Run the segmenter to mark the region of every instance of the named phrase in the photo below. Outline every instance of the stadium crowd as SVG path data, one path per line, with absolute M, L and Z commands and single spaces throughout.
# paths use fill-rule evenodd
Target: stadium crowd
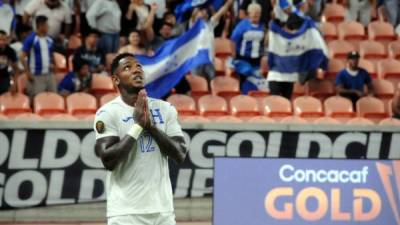
M 0 0 L 0 94 L 6 95 L 27 94 L 32 105 L 39 92 L 56 92 L 64 97 L 76 92 L 86 92 L 99 97 L 91 85 L 97 80 L 101 80 L 100 76 L 108 77 L 110 62 L 119 53 L 153 56 L 164 42 L 179 36 L 189 29 L 199 18 L 203 18 L 216 43 L 213 50 L 214 64 L 201 65 L 191 70 L 191 74 L 185 77 L 170 93 L 191 95 L 197 101 L 199 91 L 193 86 L 195 79 L 205 79 L 207 83 L 205 90 L 214 92 L 220 86 L 227 86 L 233 76 L 238 82 L 239 90 L 233 90 L 234 94 L 244 93 L 259 99 L 269 95 L 280 95 L 290 100 L 303 95 L 310 95 L 323 100 L 336 93 L 351 100 L 353 109 L 357 110 L 357 101 L 365 96 L 374 95 L 380 99 L 379 87 L 390 79 L 377 78 L 379 73 L 383 73 L 384 68 L 378 71 L 380 60 L 389 60 L 398 59 L 396 55 L 384 57 L 375 59 L 378 53 L 372 53 L 372 57 L 367 58 L 362 41 L 366 42 L 367 36 L 372 34 L 372 23 L 378 22 L 390 25 L 393 35 L 388 39 L 376 39 L 384 49 L 390 48 L 397 39 L 396 31 L 400 31 L 399 1 L 395 0 L 345 0 L 341 1 L 309 0 L 225 0 L 217 9 L 211 4 L 205 4 L 177 15 L 175 8 L 184 1 L 155 0 Z M 301 85 L 298 81 L 268 78 L 268 61 L 269 29 L 271 23 L 276 23 L 288 32 L 295 32 L 300 29 L 305 20 L 313 20 L 320 30 L 326 42 L 330 57 L 329 66 L 323 70 L 309 71 L 312 75 L 305 78 Z M 231 66 L 232 60 L 241 60 L 248 64 L 266 79 L 269 87 L 249 90 L 243 90 L 247 78 Z M 398 80 L 391 84 L 390 101 L 385 102 L 384 113 L 400 118 L 400 108 Z M 340 44 L 344 41 L 350 46 Z M 218 77 L 230 77 L 225 80 Z M 356 32 L 361 25 L 361 32 Z M 333 70 L 335 62 L 338 66 Z M 233 96 L 228 96 L 228 102 Z

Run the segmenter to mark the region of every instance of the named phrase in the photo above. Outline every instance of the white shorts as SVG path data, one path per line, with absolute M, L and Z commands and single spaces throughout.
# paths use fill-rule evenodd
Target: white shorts
M 107 218 L 107 225 L 176 225 L 175 216 L 176 215 L 172 212 L 169 212 L 165 213 L 143 214 L 133 214 L 129 215 L 117 216 Z

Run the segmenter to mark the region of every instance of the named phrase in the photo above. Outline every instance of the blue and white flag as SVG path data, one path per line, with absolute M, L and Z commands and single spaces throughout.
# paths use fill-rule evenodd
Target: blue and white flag
M 308 72 L 313 71 L 319 68 L 326 69 L 328 64 L 328 53 L 326 44 L 322 36 L 311 19 L 306 18 L 300 29 L 294 33 L 290 33 L 284 30 L 280 26 L 273 22 L 271 24 L 269 33 L 268 62 L 269 67 L 268 80 L 275 81 L 282 81 L 295 82 L 299 80 L 299 75 L 308 73 Z
M 204 20 L 198 20 L 192 28 L 179 37 L 166 42 L 156 51 L 155 55 L 150 57 L 146 56 L 135 56 L 142 65 L 145 75 L 146 89 L 150 97 L 161 98 L 170 92 L 183 77 L 192 69 L 200 65 L 212 63 L 212 59 L 210 54 L 213 43 L 212 35 L 207 30 Z
M 224 4 L 224 0 L 185 0 L 184 2 L 176 6 L 175 10 L 175 14 L 177 18 L 178 21 L 182 21 L 182 18 L 183 14 L 193 9 L 193 8 L 202 6 L 207 4 L 211 4 L 214 8 L 216 10 L 217 10 Z
M 233 61 L 226 66 L 228 66 L 235 69 L 236 73 L 237 73 L 245 78 L 240 87 L 242 93 L 247 95 L 249 91 L 258 90 L 264 91 L 268 91 L 268 83 L 265 77 L 262 76 L 261 72 L 259 67 L 254 67 L 249 63 L 247 61 L 241 60 L 235 60 Z

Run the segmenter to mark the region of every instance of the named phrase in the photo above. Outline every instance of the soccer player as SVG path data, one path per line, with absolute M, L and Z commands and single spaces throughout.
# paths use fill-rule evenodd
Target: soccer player
M 104 167 L 108 170 L 106 182 L 107 204 L 107 216 L 109 225 L 143 225 L 147 224 L 162 225 L 176 225 L 173 207 L 173 198 L 168 166 L 168 158 L 172 158 L 177 164 L 184 161 L 187 150 L 182 131 L 177 119 L 177 113 L 174 107 L 166 102 L 148 97 L 144 88 L 144 73 L 141 65 L 129 52 L 117 56 L 113 61 L 111 67 L 112 79 L 120 92 L 120 96 L 101 107 L 96 114 L 94 126 L 96 137 L 96 143 L 95 147 L 96 153 L 102 160 Z

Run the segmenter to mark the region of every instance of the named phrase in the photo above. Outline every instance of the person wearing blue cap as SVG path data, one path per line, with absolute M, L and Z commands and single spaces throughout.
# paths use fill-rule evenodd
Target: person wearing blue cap
M 347 67 L 338 73 L 336 77 L 336 83 L 337 93 L 344 97 L 348 98 L 352 101 L 354 107 L 358 99 L 368 94 L 372 94 L 373 89 L 372 86 L 372 80 L 369 73 L 364 69 L 359 67 L 359 60 L 360 56 L 357 51 L 352 51 L 348 53 L 347 60 Z M 365 86 L 367 86 L 368 91 L 369 92 L 365 93 Z

